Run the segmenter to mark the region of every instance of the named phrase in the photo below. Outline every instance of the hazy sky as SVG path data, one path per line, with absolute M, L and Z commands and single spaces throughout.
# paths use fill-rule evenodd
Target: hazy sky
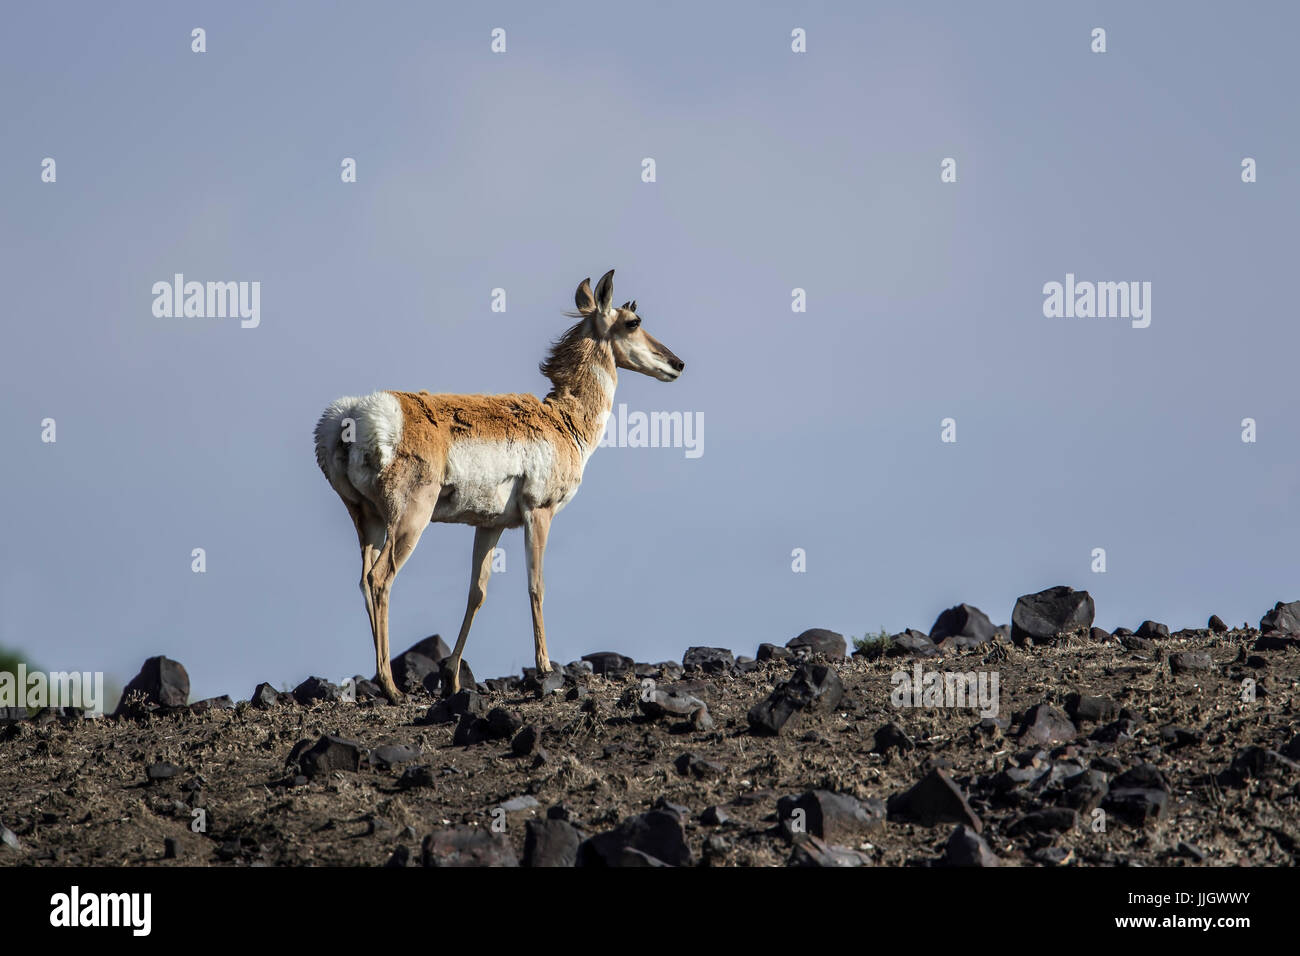
M 546 565 L 548 642 L 559 662 L 605 648 L 656 661 L 703 643 L 747 653 L 817 625 L 846 633 L 930 626 L 940 609 L 965 600 L 1006 623 L 1017 595 L 1062 583 L 1093 592 L 1100 626 L 1256 621 L 1276 600 L 1300 598 L 1300 429 L 1295 418 L 1297 135 L 1296 4 L 792 4 L 21 4 L 0 14 L 0 237 L 7 308 L 0 358 L 5 532 L 0 540 L 0 639 L 51 669 L 103 670 L 124 682 L 146 656 L 165 653 L 188 666 L 196 697 L 374 670 L 354 528 L 313 460 L 312 426 L 332 398 L 384 388 L 457 392 L 546 391 L 536 366 L 582 279 L 616 267 L 615 301 L 637 298 L 646 328 L 688 363 L 673 385 L 623 372 L 616 400 L 632 410 L 703 414 L 703 455 L 676 448 L 601 448 L 590 461 L 580 493 L 554 524 Z M 472 530 L 434 525 L 393 586 L 393 651 L 435 631 L 453 640 L 464 608 Z M 533 659 L 521 531 L 512 531 L 466 653 L 479 677 L 510 673 Z M 179 272 L 191 280 L 261 282 L 260 326 L 244 329 L 237 319 L 154 317 L 152 285 Z M 1151 282 L 1151 323 L 1043 316 L 1043 285 L 1081 280 Z M 340 182 L 343 157 L 357 160 L 357 183 Z M 1093 27 L 1106 29 L 1107 53 L 1091 53 Z M 191 52 L 192 28 L 205 28 L 207 53 Z M 791 52 L 792 29 L 806 29 L 807 53 Z M 956 159 L 956 183 L 939 181 L 944 158 Z M 1242 183 L 1244 157 L 1256 159 L 1258 182 Z M 206 573 L 191 572 L 192 549 L 206 549 Z M 1257 442 L 1242 442 L 1242 419 L 1257 420 Z M 493 288 L 506 289 L 507 312 L 491 311 Z M 807 312 L 791 311 L 793 288 L 806 289 Z M 956 420 L 956 443 L 941 442 L 942 419 Z M 1091 571 L 1093 548 L 1106 549 L 1106 573 Z M 44 418 L 56 419 L 57 442 L 41 442 Z M 506 53 L 489 49 L 495 27 L 506 30 Z M 40 181 L 44 158 L 56 160 L 56 182 Z M 792 571 L 793 549 L 806 549 L 807 572 Z M 643 158 L 655 159 L 656 182 L 642 182 Z

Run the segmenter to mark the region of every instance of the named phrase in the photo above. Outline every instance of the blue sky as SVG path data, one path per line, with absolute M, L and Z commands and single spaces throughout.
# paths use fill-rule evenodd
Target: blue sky
M 373 670 L 354 529 L 313 461 L 311 427 L 329 400 L 378 388 L 545 393 L 537 365 L 581 279 L 616 267 L 616 301 L 637 298 L 646 327 L 689 365 L 671 386 L 624 372 L 616 399 L 633 410 L 702 413 L 705 454 L 690 460 L 681 449 L 601 448 L 590 462 L 580 494 L 555 522 L 547 558 L 547 639 L 557 661 L 608 648 L 655 661 L 702 643 L 748 652 L 817 625 L 847 633 L 929 626 L 942 608 L 965 600 L 1005 623 L 1017 595 L 1062 583 L 1092 591 L 1101 626 L 1200 625 L 1210 613 L 1254 623 L 1275 601 L 1300 598 L 1294 530 L 1300 518 L 1300 432 L 1294 416 L 1295 292 L 1297 8 L 1290 4 L 1021 4 L 487 4 L 29 5 L 0 14 L 1 238 L 8 309 L 0 358 L 6 532 L 0 540 L 0 640 L 52 669 L 104 670 L 124 682 L 144 657 L 162 652 L 187 664 L 195 697 Z M 464 607 L 472 530 L 433 526 L 393 587 L 393 650 L 435 631 L 453 639 Z M 513 531 L 466 652 L 479 677 L 513 672 L 533 657 L 521 533 Z M 179 271 L 191 279 L 261 282 L 261 324 L 153 316 L 151 286 Z M 1082 280 L 1152 282 L 1152 323 L 1043 317 L 1043 285 L 1070 273 Z M 340 183 L 342 158 L 357 159 L 358 182 Z M 1107 53 L 1090 52 L 1092 28 L 1107 29 Z M 944 157 L 957 160 L 957 183 L 939 182 Z M 793 28 L 807 30 L 807 54 L 790 52 Z M 207 53 L 190 52 L 193 27 L 206 29 Z M 1242 158 L 1257 160 L 1258 182 L 1241 182 Z M 41 183 L 42 158 L 57 160 L 57 182 Z M 494 27 L 506 29 L 507 53 L 489 51 Z M 1106 574 L 1089 570 L 1095 547 L 1107 549 Z M 1258 441 L 1240 441 L 1244 417 L 1258 421 Z M 57 420 L 57 443 L 40 442 L 44 418 Z M 945 417 L 957 420 L 957 442 L 939 441 Z M 191 573 L 194 547 L 206 549 L 207 573 Z M 790 311 L 794 287 L 807 290 L 807 312 Z M 655 158 L 657 182 L 641 182 L 642 158 Z M 807 573 L 791 571 L 792 549 L 806 549 Z M 507 312 L 490 311 L 496 287 L 507 289 Z

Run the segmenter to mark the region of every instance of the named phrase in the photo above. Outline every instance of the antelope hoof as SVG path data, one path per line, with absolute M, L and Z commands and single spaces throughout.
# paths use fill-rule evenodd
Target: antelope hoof
M 381 683 L 381 691 L 391 704 L 395 705 L 400 704 L 404 701 L 405 697 L 396 687 L 392 680 Z

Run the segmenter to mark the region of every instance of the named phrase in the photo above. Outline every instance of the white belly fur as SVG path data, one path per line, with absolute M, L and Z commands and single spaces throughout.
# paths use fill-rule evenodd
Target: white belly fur
M 521 523 L 524 508 L 555 504 L 572 495 L 573 489 L 558 487 L 555 450 L 548 441 L 462 440 L 454 443 L 449 449 L 441 495 L 432 517 L 434 522 L 455 522 L 486 526 L 514 527 Z

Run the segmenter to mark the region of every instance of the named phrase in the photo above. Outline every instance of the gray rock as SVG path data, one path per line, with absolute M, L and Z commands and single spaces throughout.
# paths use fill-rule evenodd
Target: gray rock
M 1015 644 L 1023 646 L 1027 641 L 1036 644 L 1047 644 L 1078 633 L 1089 634 L 1095 614 L 1095 603 L 1087 591 L 1076 591 L 1066 586 L 1057 586 L 1033 594 L 1023 595 L 1017 600 L 1012 616 L 1011 639 Z
M 752 732 L 764 735 L 777 735 L 794 715 L 801 712 L 830 712 L 838 706 L 843 696 L 843 687 L 837 672 L 828 665 L 805 663 L 798 666 L 790 679 L 778 687 L 763 701 L 751 708 L 748 714 L 748 720 Z
M 532 819 L 525 823 L 524 867 L 572 867 L 577 865 L 578 849 L 583 839 L 580 831 L 566 820 L 547 816 L 547 819 Z
M 121 716 L 127 713 L 126 702 L 135 695 L 142 695 L 145 708 L 156 708 L 165 711 L 182 708 L 187 705 L 190 688 L 189 678 L 183 664 L 164 656 L 147 658 L 137 674 L 125 687 L 114 715 Z
M 815 836 L 810 836 L 795 845 L 788 865 L 794 867 L 851 867 L 871 865 L 870 857 L 858 850 L 848 847 L 831 845 Z
M 706 674 L 716 675 L 728 672 L 735 668 L 735 660 L 731 651 L 726 649 L 700 646 L 695 646 L 687 649 L 683 658 L 682 665 L 685 672 L 701 671 Z
M 968 826 L 959 823 L 954 829 L 945 847 L 944 863 L 949 866 L 966 867 L 994 867 L 1000 865 L 1000 861 L 979 834 Z
M 422 864 L 426 867 L 517 867 L 519 862 L 505 834 L 492 832 L 487 829 L 458 825 L 451 828 L 438 831 L 425 837 L 422 846 Z
M 1262 634 L 1268 634 L 1274 632 L 1285 634 L 1292 634 L 1300 631 L 1300 601 L 1287 603 L 1277 602 L 1272 610 L 1266 613 L 1261 619 L 1259 629 Z
M 786 643 L 786 648 L 794 655 L 821 654 L 829 658 L 841 660 L 845 658 L 847 650 L 847 643 L 843 635 L 823 628 L 815 628 L 806 630 Z
M 1079 731 L 1064 713 L 1047 703 L 1041 703 L 1031 708 L 1026 713 L 1017 734 L 1022 744 L 1033 745 L 1042 745 L 1064 742 L 1074 739 Z
M 823 790 L 810 790 L 798 796 L 784 796 L 777 803 L 778 818 L 786 835 L 796 842 L 807 834 L 821 838 L 830 843 L 858 843 L 870 830 L 880 827 L 886 819 L 885 805 L 879 800 L 868 800 L 865 805 L 851 795 Z
M 624 857 L 624 849 L 631 849 L 673 866 L 690 866 L 693 862 L 693 856 L 686 840 L 682 821 L 678 814 L 665 810 L 653 810 L 627 818 L 613 830 L 590 837 L 579 846 L 578 866 L 623 866 L 630 864 Z
M 319 774 L 342 770 L 355 772 L 359 770 L 366 750 L 357 742 L 333 735 L 326 734 L 321 736 L 315 744 L 302 753 L 298 761 L 302 773 L 309 778 Z
M 887 803 L 888 816 L 892 819 L 909 820 L 928 827 L 945 822 L 966 824 L 979 834 L 983 828 L 982 822 L 972 809 L 960 787 L 941 769 L 935 768 L 909 790 L 891 797 Z
M 976 646 L 994 639 L 997 632 L 990 620 L 980 609 L 963 603 L 941 612 L 930 629 L 929 638 L 936 646 L 950 641 L 949 646 L 960 649 Z
M 1179 674 L 1189 672 L 1202 672 L 1211 670 L 1213 666 L 1213 661 L 1208 651 L 1186 651 L 1169 654 L 1168 663 L 1172 674 Z
M 303 681 L 291 692 L 293 697 L 299 704 L 307 705 L 315 701 L 339 701 L 342 697 L 341 689 L 336 685 L 322 678 L 312 676 Z

